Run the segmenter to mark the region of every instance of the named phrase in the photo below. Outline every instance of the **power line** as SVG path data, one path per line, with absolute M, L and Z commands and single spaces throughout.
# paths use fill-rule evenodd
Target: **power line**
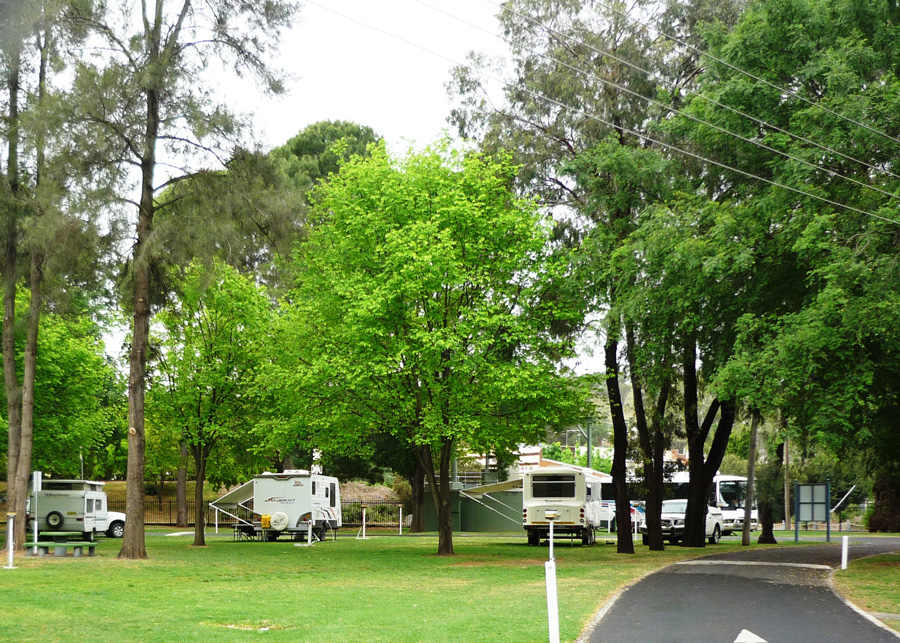
M 790 132 L 764 120 L 702 94 L 689 90 L 685 90 L 687 94 L 738 115 L 765 127 L 844 159 L 858 164 L 869 170 L 895 178 L 900 179 L 900 175 L 895 174 L 889 170 L 878 167 L 800 135 Z M 573 43 L 583 46 L 603 56 L 607 57 L 650 77 L 654 74 L 637 64 L 622 58 L 610 52 L 596 48 L 585 42 L 562 33 L 526 15 L 512 9 L 493 0 L 484 0 L 487 2 L 526 20 L 550 34 Z
M 752 79 L 762 83 L 782 94 L 789 95 L 829 114 L 897 143 L 900 143 L 899 139 L 865 124 L 843 115 L 802 96 L 789 89 L 781 87 L 735 65 L 697 48 L 663 31 L 659 28 L 636 19 L 621 11 L 604 3 L 599 0 L 595 0 L 598 5 L 646 28 L 651 29 L 668 40 L 687 48 L 702 56 L 712 60 Z
M 900 221 L 869 212 L 855 207 L 837 202 L 830 199 L 741 170 L 667 143 L 663 142 L 624 126 L 614 124 L 601 118 L 543 96 L 531 90 L 513 84 L 459 62 L 400 36 L 351 17 L 312 0 L 307 0 L 307 4 L 315 6 L 363 27 L 377 32 L 416 48 L 428 54 L 444 60 L 457 67 L 462 68 L 499 83 L 505 87 L 517 89 L 563 110 L 573 112 L 585 118 L 591 119 L 612 128 L 621 130 L 646 141 L 684 155 L 761 182 L 776 187 L 810 198 L 817 200 L 832 206 L 894 224 L 900 224 Z
M 779 155 L 807 166 L 818 172 L 823 172 L 832 177 L 839 178 L 863 188 L 872 190 L 890 198 L 900 200 L 900 196 L 850 177 L 846 176 L 839 172 L 815 164 L 772 147 L 762 142 L 752 140 L 742 135 L 715 124 L 672 107 L 612 81 L 603 78 L 570 64 L 530 48 L 524 48 L 538 56 L 598 82 L 623 92 L 662 109 L 711 128 L 749 144 Z M 431 5 L 423 0 L 414 0 L 420 4 L 469 26 L 490 34 L 488 30 Z M 601 54 L 606 54 L 602 51 L 574 39 L 570 39 L 575 43 L 584 45 Z M 556 32 L 564 40 L 570 40 L 563 34 Z M 500 36 L 496 36 L 509 44 L 513 44 L 508 40 Z M 531 20 L 526 16 L 521 17 Z

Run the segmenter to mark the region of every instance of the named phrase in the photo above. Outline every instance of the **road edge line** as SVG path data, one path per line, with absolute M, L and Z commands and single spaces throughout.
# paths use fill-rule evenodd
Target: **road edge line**
M 828 579 L 829 587 L 834 595 L 846 605 L 854 611 L 869 621 L 881 628 L 893 634 L 896 638 L 900 639 L 900 633 L 866 611 L 854 604 L 837 590 L 834 580 L 835 575 L 838 569 L 833 567 Z

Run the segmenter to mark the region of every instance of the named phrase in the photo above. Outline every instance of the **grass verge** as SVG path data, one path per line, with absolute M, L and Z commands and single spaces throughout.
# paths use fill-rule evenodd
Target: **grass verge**
M 844 570 L 835 573 L 835 584 L 838 591 L 859 607 L 867 611 L 887 614 L 898 615 L 898 619 L 883 619 L 886 624 L 900 632 L 900 586 L 897 581 L 900 577 L 900 554 L 894 553 L 854 561 Z
M 16 631 L 17 641 L 63 640 L 79 632 L 105 633 L 119 641 L 245 641 L 265 636 L 267 641 L 507 641 L 511 642 L 546 641 L 547 631 L 544 567 L 548 547 L 528 547 L 520 533 L 501 536 L 456 536 L 454 557 L 437 557 L 435 536 L 378 536 L 362 542 L 349 535 L 305 549 L 290 542 L 233 542 L 230 535 L 209 535 L 207 548 L 192 548 L 190 536 L 166 536 L 171 530 L 152 530 L 147 532 L 148 561 L 118 561 L 119 540 L 100 543 L 96 558 L 16 558 L 16 570 L 0 570 L 0 631 Z M 618 556 L 613 545 L 586 547 L 556 544 L 561 639 L 572 642 L 598 608 L 622 585 L 675 561 L 710 553 L 710 547 L 702 550 L 675 548 L 653 553 L 638 545 L 636 556 Z M 739 543 L 721 543 L 716 552 L 739 548 Z

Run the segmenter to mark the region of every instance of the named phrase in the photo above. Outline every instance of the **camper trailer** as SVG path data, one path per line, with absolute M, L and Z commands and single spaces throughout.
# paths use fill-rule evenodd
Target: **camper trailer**
M 236 530 L 245 535 L 271 541 L 284 534 L 299 540 L 305 539 L 311 526 L 314 537 L 322 541 L 327 530 L 337 531 L 342 525 L 342 520 L 339 484 L 337 478 L 311 473 L 305 470 L 287 470 L 282 473 L 263 473 L 211 503 L 213 508 L 237 520 Z
M 550 524 L 546 513 L 553 511 L 557 516 L 554 521 L 554 535 L 579 536 L 584 544 L 592 544 L 595 540 L 595 529 L 599 527 L 600 509 L 600 480 L 588 477 L 583 471 L 563 466 L 541 468 L 525 472 L 523 479 L 523 523 L 530 545 L 538 545 L 541 539 L 549 537 Z
M 107 495 L 103 490 L 104 482 L 81 480 L 60 480 L 44 479 L 36 496 L 32 487 L 28 499 L 28 521 L 35 519 L 32 508 L 37 507 L 38 532 L 59 531 L 83 532 L 91 540 L 96 533 L 105 533 L 111 537 L 120 537 L 124 535 L 125 513 L 108 511 Z

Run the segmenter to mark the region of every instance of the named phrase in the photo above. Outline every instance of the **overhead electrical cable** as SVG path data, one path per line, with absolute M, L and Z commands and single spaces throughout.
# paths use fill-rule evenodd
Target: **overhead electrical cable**
M 856 120 L 845 116 L 831 109 L 804 97 L 789 89 L 781 87 L 759 76 L 684 42 L 678 38 L 663 31 L 659 28 L 642 21 L 598 0 L 594 0 L 596 4 L 618 14 L 628 20 L 652 30 L 667 39 L 691 50 L 702 56 L 714 61 L 767 86 L 783 94 L 787 94 L 824 112 L 881 136 L 896 143 L 900 143 L 900 139 L 894 137 L 888 134 Z
M 307 4 L 315 6 L 363 27 L 372 30 L 416 48 L 428 54 L 446 61 L 455 66 L 499 83 L 505 87 L 523 92 L 539 100 L 563 110 L 569 111 L 612 128 L 621 130 L 648 142 L 758 181 L 776 187 L 822 202 L 835 207 L 893 224 L 900 224 L 900 221 L 832 200 L 810 192 L 747 172 L 682 148 L 653 138 L 625 126 L 615 124 L 606 120 L 537 93 L 527 88 L 519 86 L 450 58 L 400 36 L 346 15 L 312 0 L 307 0 Z
M 872 190 L 890 198 L 900 200 L 900 196 L 872 185 L 847 176 L 841 173 L 808 161 L 772 147 L 762 142 L 753 140 L 733 131 L 682 111 L 612 81 L 608 80 L 551 56 L 527 47 L 523 48 L 548 61 L 582 75 L 587 78 L 618 90 L 662 109 L 708 127 L 746 143 L 794 161 L 835 178 L 839 178 L 866 189 Z M 414 0 L 420 4 L 471 27 L 490 34 L 491 32 L 462 18 L 457 17 L 422 0 Z M 508 39 L 495 35 L 503 41 L 512 44 Z M 558 34 L 561 38 L 566 39 L 564 35 Z M 595 49 L 599 53 L 603 53 Z
M 871 171 L 886 175 L 900 180 L 900 176 L 887 169 L 875 166 L 867 162 L 817 142 L 801 135 L 795 134 L 778 126 L 700 93 L 685 88 L 685 95 L 694 97 L 731 112 L 776 132 L 780 133 L 829 153 L 860 165 Z M 537 27 L 556 37 L 586 48 L 648 76 L 652 77 L 654 73 L 639 65 L 607 51 L 595 47 L 585 42 L 562 33 L 550 27 L 531 17 L 516 11 L 494 0 L 485 1 L 512 14 L 528 21 Z M 421 4 L 426 4 L 421 0 L 415 0 Z M 487 31 L 480 27 L 471 25 L 476 28 Z M 441 11 L 434 7 L 430 8 Z M 498 38 L 502 37 L 494 34 Z

